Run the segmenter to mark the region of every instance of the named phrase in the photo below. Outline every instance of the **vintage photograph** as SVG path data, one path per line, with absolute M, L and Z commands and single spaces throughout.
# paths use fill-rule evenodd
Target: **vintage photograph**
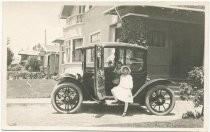
M 2 6 L 2 31 L 5 69 L 1 72 L 6 74 L 2 84 L 2 94 L 3 130 L 85 130 L 126 131 L 147 130 L 200 131 L 207 131 L 208 103 L 208 86 L 206 82 L 207 77 L 206 56 L 208 41 L 206 41 L 208 36 L 206 29 L 208 23 L 206 19 L 208 14 L 208 7 L 206 3 L 174 3 L 170 2 L 140 3 L 83 2 L 73 2 L 45 1 L 41 2 L 23 1 L 3 1 Z

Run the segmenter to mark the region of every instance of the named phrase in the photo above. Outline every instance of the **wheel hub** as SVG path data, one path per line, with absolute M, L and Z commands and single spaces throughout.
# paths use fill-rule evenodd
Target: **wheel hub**
M 164 96 L 161 95 L 157 97 L 157 103 L 156 101 L 157 105 L 163 105 L 165 103 L 165 99 Z
M 71 99 L 68 97 L 69 96 L 65 97 L 65 101 L 67 101 L 67 102 Z

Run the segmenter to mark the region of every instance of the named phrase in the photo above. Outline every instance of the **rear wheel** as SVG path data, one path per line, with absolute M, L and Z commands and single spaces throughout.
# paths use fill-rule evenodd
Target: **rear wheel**
M 174 93 L 170 89 L 163 86 L 158 86 L 151 88 L 148 92 L 146 96 L 146 105 L 149 111 L 154 114 L 159 115 L 165 115 L 171 112 L 173 109 L 175 105 L 175 100 Z
M 81 90 L 78 86 L 72 83 L 65 83 L 57 86 L 53 91 L 51 97 L 51 101 L 54 108 L 57 112 L 62 113 L 68 114 L 69 113 L 74 113 L 78 111 L 80 107 L 83 100 L 83 98 Z

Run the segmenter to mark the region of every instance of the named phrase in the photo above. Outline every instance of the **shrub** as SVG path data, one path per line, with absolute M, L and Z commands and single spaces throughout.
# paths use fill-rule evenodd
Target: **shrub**
M 204 74 L 203 67 L 194 67 L 189 73 L 188 71 L 188 76 L 189 82 L 187 83 L 181 83 L 180 88 L 180 98 L 184 100 L 192 99 L 195 107 L 199 107 L 202 106 L 202 110 L 201 113 L 197 113 L 193 115 L 199 115 L 195 117 L 197 118 L 203 116 L 204 94 Z M 190 112 L 186 112 L 188 113 L 183 114 L 183 118 L 191 117 L 192 115 L 192 113 Z
M 39 69 L 41 65 L 41 62 L 36 58 L 38 57 L 30 57 L 29 61 L 28 62 L 25 66 L 25 69 L 31 72 L 37 72 L 41 70 Z
M 23 67 L 19 64 L 14 65 L 16 66 L 10 66 L 8 67 L 8 71 L 20 71 L 22 68 Z
M 41 79 L 46 78 L 46 75 L 42 72 L 35 72 L 21 71 L 9 71 L 7 72 L 8 78 L 9 80 L 9 78 L 16 79 Z

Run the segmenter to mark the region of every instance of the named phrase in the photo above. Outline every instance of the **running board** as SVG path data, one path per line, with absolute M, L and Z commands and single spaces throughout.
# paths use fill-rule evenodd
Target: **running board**
M 105 99 L 109 100 L 113 100 L 115 98 L 112 96 L 105 96 Z

